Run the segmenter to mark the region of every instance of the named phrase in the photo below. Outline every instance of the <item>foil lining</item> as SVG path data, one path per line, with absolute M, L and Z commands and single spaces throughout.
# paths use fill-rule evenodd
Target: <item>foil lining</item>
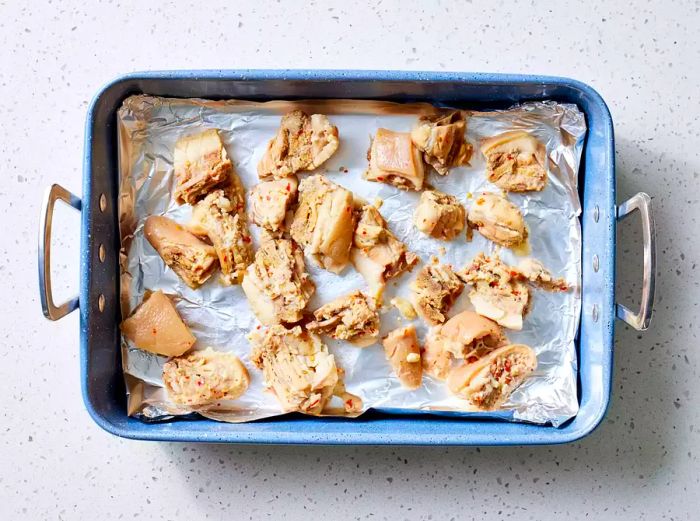
M 196 291 L 189 288 L 167 267 L 142 234 L 145 217 L 163 214 L 183 224 L 190 220 L 191 206 L 174 203 L 173 147 L 179 138 L 210 128 L 218 129 L 236 170 L 248 192 L 258 181 L 256 166 L 279 125 L 281 115 L 294 108 L 327 115 L 339 130 L 341 145 L 336 154 L 316 171 L 368 201 L 383 199 L 381 211 L 393 232 L 425 263 L 433 256 L 462 269 L 478 252 L 499 253 L 504 263 L 517 264 L 522 258 L 509 249 L 500 249 L 477 233 L 469 243 L 463 235 L 447 243 L 424 236 L 411 223 L 419 195 L 362 179 L 371 136 L 381 127 L 409 132 L 419 115 L 435 112 L 433 105 L 344 100 L 251 102 L 234 100 L 171 99 L 140 95 L 127 98 L 118 113 L 121 295 L 122 316 L 126 317 L 142 300 L 145 290 L 160 290 L 175 297 L 177 309 L 198 340 L 194 349 L 212 348 L 235 353 L 248 366 L 252 384 L 240 399 L 201 409 L 182 408 L 169 401 L 160 376 L 166 358 L 139 350 L 122 337 L 122 358 L 128 393 L 128 413 L 145 421 L 162 421 L 195 412 L 220 421 L 241 422 L 283 414 L 275 397 L 264 387 L 261 373 L 250 363 L 250 346 L 245 336 L 258 324 L 240 287 L 220 285 L 216 276 Z M 363 398 L 364 410 L 487 417 L 558 425 L 577 414 L 578 407 L 575 339 L 580 314 L 581 240 L 577 178 L 586 126 L 584 116 L 575 105 L 545 101 L 514 106 L 508 110 L 473 112 L 468 120 L 467 139 L 476 147 L 470 166 L 454 168 L 446 178 L 431 172 L 426 181 L 437 189 L 455 195 L 469 208 L 469 194 L 499 190 L 485 179 L 485 162 L 478 150 L 480 140 L 513 129 L 528 130 L 547 146 L 548 185 L 541 193 L 509 194 L 509 199 L 522 209 L 529 231 L 530 256 L 539 260 L 556 276 L 565 278 L 574 288 L 566 294 L 533 290 L 532 305 L 521 332 L 505 330 L 511 342 L 532 345 L 538 356 L 537 372 L 515 391 L 500 412 L 488 413 L 473 411 L 447 391 L 446 385 L 425 374 L 421 388 L 407 392 L 395 377 L 379 343 L 363 349 L 323 337 L 345 373 L 346 390 Z M 307 267 L 318 289 L 309 305 L 309 310 L 367 284 L 350 265 L 340 277 L 321 269 L 307 257 Z M 393 296 L 409 297 L 409 286 L 419 267 L 388 284 L 381 316 L 381 336 L 408 322 L 388 303 Z M 450 314 L 470 308 L 466 289 Z M 415 320 L 421 342 L 429 329 L 419 318 Z M 256 248 L 260 229 L 250 224 Z

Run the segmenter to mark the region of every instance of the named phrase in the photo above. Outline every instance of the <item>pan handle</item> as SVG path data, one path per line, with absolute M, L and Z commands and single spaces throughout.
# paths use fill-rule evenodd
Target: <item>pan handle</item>
M 61 200 L 81 212 L 82 200 L 58 184 L 54 184 L 46 190 L 43 200 L 38 239 L 38 266 L 40 297 L 43 312 L 46 318 L 55 321 L 72 312 L 79 306 L 79 300 L 77 296 L 72 298 L 58 306 L 55 305 L 52 292 L 50 262 L 51 236 L 53 212 L 56 201 Z
M 635 313 L 622 304 L 617 304 L 616 310 L 618 318 L 622 320 L 637 330 L 646 330 L 649 326 L 652 315 L 655 290 L 656 258 L 655 233 L 655 227 L 650 196 L 641 191 L 617 207 L 617 220 L 620 221 L 635 210 L 640 212 L 643 236 L 643 277 L 641 302 L 639 312 Z

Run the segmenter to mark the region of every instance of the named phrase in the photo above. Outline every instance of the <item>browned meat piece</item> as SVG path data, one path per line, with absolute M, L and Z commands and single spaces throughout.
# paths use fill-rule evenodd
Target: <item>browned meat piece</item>
M 196 288 L 208 280 L 218 265 L 217 257 L 215 249 L 201 240 L 174 221 L 162 216 L 151 216 L 146 219 L 144 227 L 144 234 L 147 240 L 159 254 L 167 266 L 173 270 L 190 288 Z
M 209 347 L 204 350 L 193 352 L 186 356 L 174 358 L 167 362 L 163 368 L 163 381 L 168 395 L 173 402 L 184 405 L 197 406 L 207 405 L 222 400 L 233 400 L 241 396 L 249 386 L 250 380 L 248 371 L 238 357 L 230 353 L 218 352 Z
M 525 379 L 533 373 L 537 366 L 536 353 L 527 345 L 515 344 L 501 347 L 473 363 L 462 365 L 452 370 L 448 378 L 448 387 L 452 393 L 467 400 L 473 405 L 483 410 L 494 410 L 500 408 L 507 400 L 515 389 L 520 386 Z
M 277 179 L 290 176 L 299 171 L 311 171 L 318 167 L 333 155 L 339 146 L 338 131 L 337 127 L 330 124 L 326 115 L 316 114 L 309 116 L 301 110 L 296 110 L 283 115 L 277 135 L 269 143 L 266 151 L 258 166 L 258 174 L 261 179 L 273 178 Z
M 360 291 L 355 291 L 347 295 L 340 297 L 321 307 L 314 312 L 315 320 L 306 325 L 308 330 L 316 333 L 325 334 L 336 339 L 347 340 L 361 347 L 367 346 L 375 342 L 379 332 L 380 321 L 374 300 L 369 298 Z
M 465 140 L 466 124 L 465 113 L 461 111 L 455 111 L 448 113 L 421 117 L 417 126 L 411 131 L 411 138 L 416 147 L 423 152 L 425 161 L 432 166 L 441 175 L 446 175 L 451 167 L 461 166 L 469 163 L 473 150 L 473 146 Z
M 522 261 L 518 264 L 518 269 L 526 279 L 536 286 L 549 291 L 567 291 L 570 285 L 562 278 L 554 278 L 548 270 L 537 260 L 530 258 Z
M 440 380 L 446 380 L 452 365 L 452 358 L 450 352 L 445 349 L 441 341 L 439 341 L 439 328 L 434 328 L 428 333 L 422 354 L 422 364 L 424 372 Z
M 292 238 L 304 248 L 305 252 L 312 256 L 323 268 L 338 274 L 348 265 L 355 221 L 353 210 L 353 197 L 351 192 L 329 181 L 323 175 L 314 175 L 303 180 L 299 187 L 299 205 L 294 215 L 290 231 Z
M 194 206 L 190 228 L 197 231 L 204 231 L 211 241 L 216 251 L 221 269 L 221 279 L 224 284 L 239 284 L 242 280 L 246 268 L 253 260 L 252 240 L 250 236 L 244 212 L 238 211 L 238 207 L 227 196 L 223 189 L 216 189 Z
M 314 415 L 321 414 L 336 390 L 339 379 L 339 374 L 334 357 L 318 337 L 297 326 L 289 330 L 279 325 L 275 325 L 262 331 L 256 331 L 251 334 L 252 350 L 251 359 L 256 366 L 263 371 L 265 384 L 272 389 L 285 412 L 297 411 Z
M 177 181 L 175 192 L 175 197 L 178 202 L 193 204 L 210 190 L 221 183 L 226 181 L 233 168 L 217 130 L 210 129 L 201 133 L 183 138 L 176 143 L 174 153 L 174 170 Z
M 445 240 L 451 240 L 463 230 L 465 223 L 465 210 L 456 197 L 434 190 L 422 192 L 414 217 L 414 223 L 420 231 L 433 237 Z
M 254 223 L 273 234 L 278 234 L 284 230 L 286 214 L 296 200 L 298 184 L 296 177 L 291 176 L 287 178 L 262 182 L 255 186 L 252 193 L 251 215 Z
M 486 238 L 500 245 L 507 247 L 516 246 L 524 241 L 528 235 L 523 216 L 519 208 L 501 195 L 493 193 L 483 193 L 477 196 L 468 214 L 468 222 L 471 227 L 475 228 Z
M 386 357 L 403 386 L 409 389 L 416 389 L 421 385 L 422 375 L 422 369 L 420 349 L 416 335 L 416 331 L 413 325 L 408 326 L 391 331 L 383 342 Z
M 146 296 L 142 304 L 120 325 L 123 335 L 140 349 L 168 357 L 181 355 L 192 347 L 196 340 L 179 315 L 172 301 L 163 292 L 159 291 Z
M 540 191 L 545 187 L 547 180 L 547 173 L 545 167 L 546 147 L 528 132 L 520 131 L 510 131 L 485 140 L 481 146 L 481 151 L 487 162 L 487 179 L 503 190 L 515 192 Z
M 464 311 L 449 319 L 439 330 L 436 339 L 442 343 L 442 348 L 449 352 L 455 359 L 464 359 L 471 362 L 484 356 L 494 349 L 504 344 L 506 339 L 498 325 L 494 322 L 471 311 Z
M 446 315 L 463 290 L 464 285 L 449 265 L 430 264 L 423 267 L 412 284 L 413 295 L 415 307 L 422 318 L 432 325 L 443 323 L 446 319 Z
M 395 237 L 388 228 L 386 222 L 375 206 L 366 205 L 359 210 L 360 215 L 353 239 L 353 247 L 351 253 L 351 259 L 355 267 L 367 282 L 370 289 L 370 295 L 378 301 L 380 301 L 386 282 L 390 279 L 398 276 L 406 271 L 410 271 L 418 261 L 418 257 L 413 253 L 407 250 L 406 246 Z
M 276 239 L 263 235 L 260 247 L 256 253 L 254 263 L 249 266 L 243 280 L 242 287 L 254 313 L 262 323 L 268 325 L 282 322 L 293 323 L 300 321 L 305 307 L 316 288 L 306 272 L 303 254 L 297 245 L 292 240 Z
M 528 286 L 523 280 L 522 274 L 517 270 L 504 264 L 496 257 L 492 258 L 480 253 L 475 258 L 467 269 L 460 273 L 460 277 L 466 282 L 473 285 L 474 289 L 469 294 L 470 300 L 479 314 L 493 320 L 502 326 L 516 330 L 522 329 L 522 321 L 528 307 L 530 295 Z
M 381 128 L 377 132 L 368 154 L 369 166 L 363 177 L 370 181 L 384 182 L 406 190 L 421 190 L 423 186 L 425 173 L 421 153 L 413 144 L 409 133 L 401 133 Z

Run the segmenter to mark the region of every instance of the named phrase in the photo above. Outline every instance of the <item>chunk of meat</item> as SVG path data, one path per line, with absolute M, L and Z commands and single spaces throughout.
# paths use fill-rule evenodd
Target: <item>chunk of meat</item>
M 467 400 L 479 409 L 488 411 L 500 408 L 508 399 L 513 391 L 522 384 L 524 380 L 532 374 L 537 366 L 537 360 L 535 352 L 528 346 L 520 344 L 514 344 L 501 347 L 473 363 L 464 364 L 452 370 L 449 375 L 447 383 L 451 392 L 459 397 Z
M 204 231 L 211 241 L 216 251 L 221 269 L 221 279 L 224 284 L 240 284 L 246 269 L 253 259 L 252 240 L 249 232 L 245 214 L 227 196 L 223 189 L 216 189 L 195 205 L 192 216 L 191 229 Z
M 262 331 L 257 331 L 251 334 L 252 351 L 251 360 L 263 373 L 265 384 L 272 389 L 285 412 L 297 411 L 319 416 L 333 395 L 339 380 L 339 374 L 334 357 L 317 336 L 309 333 L 298 326 L 288 330 L 280 325 L 275 325 Z
M 424 372 L 440 380 L 446 380 L 449 374 L 452 364 L 452 357 L 449 351 L 444 348 L 443 344 L 439 339 L 439 327 L 431 329 L 427 336 L 422 355 L 422 364 Z
M 383 345 L 386 357 L 400 381 L 402 385 L 408 389 L 415 389 L 420 387 L 422 379 L 422 368 L 420 347 L 417 339 L 415 327 L 412 325 L 396 329 L 389 333 L 387 337 L 383 340 Z
M 230 353 L 218 352 L 209 347 L 200 351 L 195 351 L 186 356 L 173 358 L 164 365 L 162 374 L 165 388 L 171 400 L 178 404 L 194 406 L 208 405 L 221 400 L 233 400 L 241 396 L 249 386 L 250 380 L 248 371 L 238 357 Z
M 158 253 L 168 267 L 174 271 L 189 287 L 196 288 L 208 280 L 218 266 L 216 251 L 212 246 L 204 242 L 174 221 L 162 216 L 151 216 L 146 219 L 144 226 L 144 235 L 148 241 Z
M 307 329 L 313 332 L 324 334 L 336 339 L 347 340 L 361 347 L 365 347 L 375 342 L 379 332 L 380 321 L 374 300 L 357 290 L 347 295 L 338 298 L 322 306 L 314 312 L 315 320 L 307 324 Z
M 391 184 L 401 189 L 421 191 L 424 181 L 424 166 L 420 151 L 411 140 L 410 134 L 391 131 L 383 128 L 379 128 L 373 141 L 368 155 L 369 167 L 363 177 L 370 181 L 377 181 Z
M 181 355 L 193 346 L 196 340 L 179 315 L 172 301 L 161 290 L 146 296 L 143 301 L 129 317 L 122 322 L 120 328 L 125 337 L 137 347 L 143 350 L 168 357 Z
M 174 154 L 174 170 L 176 178 L 175 197 L 178 202 L 193 204 L 216 186 L 225 181 L 234 169 L 216 129 L 210 129 L 203 132 L 180 139 L 175 145 Z
M 451 240 L 464 229 L 466 212 L 464 208 L 455 197 L 435 190 L 429 190 L 423 192 L 415 212 L 414 223 L 420 231 L 433 237 L 445 240 Z
M 545 187 L 547 180 L 547 172 L 545 168 L 546 150 L 545 146 L 529 133 L 524 131 L 510 131 L 485 140 L 481 146 L 481 151 L 487 162 L 487 179 L 503 190 L 515 192 L 540 191 Z
M 570 287 L 568 283 L 562 278 L 554 278 L 550 272 L 536 259 L 529 258 L 521 261 L 518 265 L 518 269 L 526 279 L 536 286 L 549 291 L 567 291 Z
M 469 298 L 474 306 L 477 313 L 493 320 L 502 326 L 511 329 L 518 330 L 522 329 L 523 317 L 527 310 L 530 297 L 529 288 L 523 280 L 522 274 L 516 269 L 508 266 L 495 257 L 489 257 L 480 252 L 472 262 L 473 263 L 458 275 L 467 283 L 473 285 L 473 289 L 469 294 Z
M 286 214 L 296 200 L 298 184 L 296 177 L 291 176 L 287 178 L 262 182 L 255 186 L 252 192 L 251 216 L 254 223 L 273 234 L 278 234 L 284 230 Z
M 371 205 L 365 205 L 359 211 L 360 216 L 354 233 L 351 257 L 354 266 L 367 282 L 370 289 L 370 295 L 378 301 L 380 301 L 386 282 L 406 271 L 411 271 L 413 267 L 418 261 L 418 257 L 407 249 L 405 245 L 392 234 L 377 208 Z
M 292 221 L 290 232 L 292 238 L 304 248 L 305 252 L 313 257 L 320 266 L 334 273 L 339 273 L 348 265 L 355 221 L 353 210 L 353 196 L 351 192 L 331 182 L 323 175 L 314 175 L 303 180 L 299 187 L 299 204 Z
M 426 163 L 431 165 L 440 175 L 446 175 L 450 168 L 469 164 L 473 151 L 472 145 L 466 141 L 465 135 L 466 129 L 466 120 L 464 111 L 453 111 L 448 113 L 421 117 L 411 133 L 411 138 L 416 147 L 422 152 Z
M 415 307 L 422 318 L 432 325 L 443 323 L 446 319 L 446 315 L 463 290 L 464 284 L 449 265 L 433 264 L 428 264 L 421 269 L 411 286 Z
M 336 126 L 332 125 L 326 115 L 316 114 L 309 116 L 301 110 L 293 110 L 282 117 L 280 127 L 277 134 L 269 143 L 265 153 L 258 165 L 258 174 L 261 179 L 273 178 L 278 179 L 290 176 L 299 171 L 311 171 L 318 167 L 333 155 L 339 146 L 338 130 Z
M 477 196 L 468 214 L 468 225 L 476 229 L 486 238 L 500 245 L 507 247 L 514 247 L 523 242 L 527 237 L 528 233 L 522 213 L 518 207 L 499 194 L 485 192 Z
M 315 286 L 306 271 L 303 254 L 297 245 L 291 240 L 275 239 L 263 234 L 260 247 L 256 253 L 254 262 L 248 268 L 242 284 L 243 289 L 254 313 L 260 322 L 267 325 L 284 322 L 293 323 L 300 321 L 308 301 L 315 291 Z
M 504 344 L 506 340 L 498 324 L 472 311 L 463 311 L 450 319 L 439 328 L 435 339 L 442 343 L 442 348 L 449 352 L 455 359 L 464 359 L 471 362 L 484 356 L 494 349 Z

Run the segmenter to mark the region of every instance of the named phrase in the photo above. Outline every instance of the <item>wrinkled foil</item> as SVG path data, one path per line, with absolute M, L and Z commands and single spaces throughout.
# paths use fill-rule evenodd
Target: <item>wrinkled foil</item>
M 281 115 L 297 107 L 310 113 L 325 113 L 339 129 L 341 146 L 334 156 L 317 170 L 366 201 L 383 200 L 381 211 L 393 232 L 426 263 L 433 255 L 461 270 L 478 252 L 499 253 L 504 262 L 515 265 L 523 258 L 509 249 L 501 249 L 476 232 L 471 243 L 462 235 L 447 243 L 420 234 L 411 221 L 420 194 L 362 180 L 371 136 L 381 127 L 409 132 L 419 115 L 437 111 L 432 105 L 346 100 L 252 102 L 232 100 L 169 99 L 142 95 L 127 97 L 118 113 L 119 143 L 122 316 L 127 317 L 142 300 L 146 290 L 162 290 L 175 298 L 177 309 L 197 339 L 195 349 L 209 347 L 235 353 L 248 367 L 252 384 L 240 399 L 193 411 L 170 403 L 160 375 L 166 358 L 137 349 L 122 337 L 122 358 L 128 393 L 128 413 L 147 421 L 160 421 L 195 412 L 216 420 L 240 422 L 283 414 L 276 399 L 263 385 L 262 373 L 250 363 L 250 346 L 246 336 L 258 323 L 240 286 L 221 286 L 216 275 L 198 290 L 191 290 L 168 268 L 143 236 L 143 221 L 150 215 L 165 215 L 181 223 L 188 223 L 192 207 L 174 203 L 173 149 L 178 138 L 210 128 L 218 129 L 236 170 L 248 192 L 258 181 L 256 166 L 279 125 Z M 510 398 L 501 411 L 491 413 L 477 412 L 449 393 L 444 383 L 425 375 L 420 389 L 406 391 L 393 373 L 380 343 L 363 349 L 323 337 L 344 372 L 348 391 L 363 398 L 364 410 L 371 408 L 392 412 L 464 415 L 559 425 L 577 414 L 577 362 L 574 342 L 580 313 L 581 247 L 577 177 L 586 126 L 584 116 L 575 105 L 536 101 L 501 111 L 472 112 L 468 120 L 467 139 L 476 147 L 470 166 L 455 168 L 446 177 L 430 172 L 427 183 L 471 206 L 470 195 L 482 191 L 500 191 L 485 179 L 485 162 L 477 147 L 482 139 L 510 130 L 525 129 L 546 144 L 549 181 L 544 191 L 507 196 L 522 210 L 529 230 L 529 255 L 541 261 L 555 276 L 564 277 L 574 288 L 566 293 L 552 293 L 533 289 L 532 304 L 521 331 L 504 330 L 512 343 L 530 344 L 538 355 L 538 369 Z M 351 265 L 339 276 L 318 268 L 308 256 L 305 263 L 318 289 L 308 307 L 311 311 L 332 299 L 367 285 Z M 420 267 L 388 284 L 381 316 L 381 336 L 408 322 L 388 302 L 395 296 L 410 297 L 409 285 Z M 470 308 L 467 287 L 450 314 Z M 416 318 L 419 339 L 423 341 L 429 328 Z M 256 248 L 260 229 L 250 224 Z

